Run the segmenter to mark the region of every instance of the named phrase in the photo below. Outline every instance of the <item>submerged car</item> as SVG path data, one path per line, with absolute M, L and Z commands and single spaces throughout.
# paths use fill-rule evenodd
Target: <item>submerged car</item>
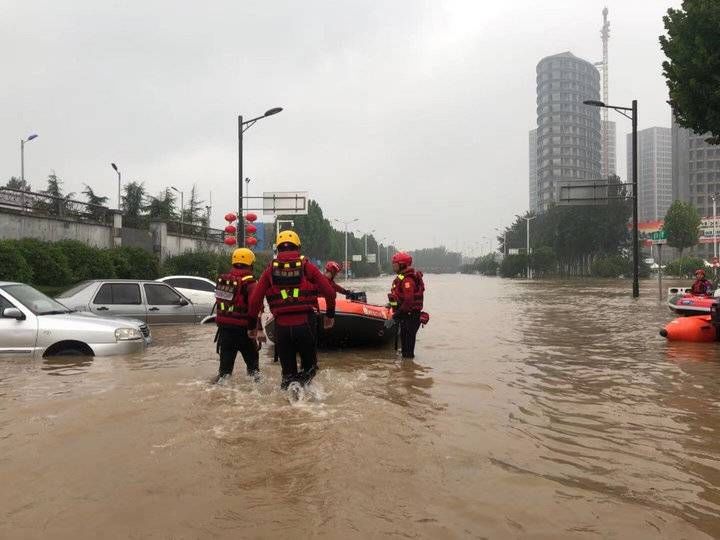
M 105 317 L 115 318 L 119 317 L 137 319 L 151 325 L 168 324 L 193 324 L 202 322 L 210 313 L 210 307 L 194 304 L 171 286 L 157 281 L 112 279 L 114 280 L 93 280 L 85 281 L 58 295 L 57 299 L 71 309 L 78 311 L 85 311 Z
M 76 356 L 106 356 L 141 352 L 150 343 L 150 331 L 146 324 L 141 321 L 103 318 L 86 313 L 77 313 L 28 285 L 14 282 L 0 282 L 0 356 L 22 356 L 33 357 L 71 355 Z
M 165 283 L 171 286 L 190 300 L 197 306 L 204 306 L 210 314 L 214 306 L 215 302 L 215 291 L 216 283 L 206 278 L 195 276 L 173 275 L 157 279 L 156 281 Z

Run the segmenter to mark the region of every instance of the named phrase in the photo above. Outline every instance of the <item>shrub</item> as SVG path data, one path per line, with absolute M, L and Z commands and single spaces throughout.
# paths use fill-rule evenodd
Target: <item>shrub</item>
M 520 254 L 518 255 L 509 255 L 504 258 L 500 266 L 500 275 L 503 277 L 525 277 L 527 270 L 527 263 L 528 257 L 524 254 Z
M 68 259 L 64 252 L 54 244 L 30 238 L 26 238 L 16 243 L 17 248 L 32 269 L 32 283 L 35 285 L 51 285 L 61 287 L 70 284 L 73 278 Z
M 163 275 L 188 275 L 205 277 L 211 279 L 216 279 L 218 275 L 229 270 L 230 266 L 230 254 L 219 254 L 214 252 L 204 251 L 189 251 L 178 255 L 166 258 L 163 264 Z
M 113 264 L 112 259 L 107 250 L 98 249 L 87 245 L 81 242 L 72 240 L 66 240 L 55 243 L 57 247 L 63 250 L 67 257 L 72 275 L 73 282 L 78 282 L 90 279 L 111 279 L 116 277 L 115 269 Z
M 664 270 L 664 274 L 680 277 L 685 277 L 689 278 L 693 277 L 695 270 L 699 268 L 704 268 L 704 261 L 700 258 L 689 256 L 685 256 L 677 259 L 667 264 Z
M 591 275 L 595 277 L 610 278 L 616 278 L 622 275 L 632 275 L 632 263 L 628 260 L 620 255 L 610 255 L 598 257 L 591 263 Z
M 140 248 L 128 247 L 121 247 L 106 251 L 114 267 L 117 278 L 128 279 L 156 279 L 159 275 L 159 263 L 156 257 L 152 254 Z
M 4 241 L 0 241 L 0 280 L 15 281 L 26 283 L 32 282 L 32 269 L 20 252 L 14 242 Z

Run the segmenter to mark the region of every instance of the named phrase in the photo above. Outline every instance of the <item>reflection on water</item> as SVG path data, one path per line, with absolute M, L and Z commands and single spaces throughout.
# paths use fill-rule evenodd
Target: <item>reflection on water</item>
M 213 326 L 153 327 L 154 345 L 144 354 L 114 358 L 59 358 L 40 360 L 3 360 L 0 364 L 0 474 L 6 486 L 22 486 L 22 490 L 0 489 L 0 537 L 258 537 L 281 536 L 378 537 L 571 537 L 589 533 L 602 537 L 648 537 L 695 538 L 720 536 L 720 347 L 715 344 L 666 343 L 656 332 L 672 317 L 648 281 L 639 300 L 630 299 L 630 282 L 522 282 L 470 276 L 426 276 L 431 323 L 420 333 L 415 362 L 402 361 L 390 350 L 325 351 L 320 355 L 321 369 L 305 401 L 292 405 L 279 389 L 279 370 L 268 347 L 262 351 L 263 380 L 256 384 L 240 371 L 224 385 L 207 384 L 217 369 Z M 367 289 L 371 300 L 382 302 L 388 280 L 374 280 L 352 285 Z

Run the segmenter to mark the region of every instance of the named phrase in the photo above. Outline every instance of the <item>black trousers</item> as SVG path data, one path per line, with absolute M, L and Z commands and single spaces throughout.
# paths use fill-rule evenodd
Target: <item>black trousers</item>
M 414 353 L 417 333 L 420 327 L 419 312 L 412 312 L 412 313 L 400 315 L 400 333 L 402 357 L 405 358 L 414 358 Z
M 249 338 L 247 334 L 249 328 L 245 327 L 222 326 L 218 328 L 218 351 L 220 355 L 220 360 L 219 375 L 222 376 L 232 374 L 237 353 L 240 352 L 245 362 L 248 374 L 253 374 L 259 372 L 259 354 L 255 341 Z
M 275 325 L 275 345 L 282 368 L 282 379 L 281 388 L 286 389 L 290 382 L 297 381 L 304 385 L 310 382 L 317 372 L 317 352 L 316 348 L 317 330 L 317 317 L 313 314 L 309 314 L 305 324 L 293 326 L 285 326 Z M 302 371 L 298 372 L 296 356 L 299 353 Z

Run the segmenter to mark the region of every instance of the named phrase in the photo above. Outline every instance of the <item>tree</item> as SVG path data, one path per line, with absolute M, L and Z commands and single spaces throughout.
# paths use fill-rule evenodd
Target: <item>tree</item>
M 123 186 L 124 194 L 122 197 L 122 207 L 124 214 L 124 223 L 130 227 L 137 227 L 141 225 L 143 220 L 141 214 L 145 207 L 144 204 L 146 193 L 144 183 L 139 183 L 134 181 L 128 183 Z
M 42 192 L 54 199 L 50 202 L 46 203 L 39 201 L 34 204 L 50 213 L 61 216 L 66 214 L 68 209 L 68 202 L 74 195 L 74 193 L 68 193 L 67 195 L 63 195 L 62 188 L 63 181 L 52 171 L 48 178 L 48 183 L 46 189 Z
M 665 217 L 663 228 L 667 235 L 667 244 L 672 247 L 679 249 L 681 257 L 684 249 L 696 245 L 698 242 L 701 219 L 695 207 L 689 203 L 685 203 L 681 201 L 674 201 L 670 207 Z
M 99 196 L 95 194 L 93 189 L 88 184 L 84 184 L 85 188 L 82 193 L 84 194 L 90 207 L 88 212 L 93 219 L 100 221 L 106 216 L 106 209 L 104 206 L 108 200 L 108 196 Z
M 31 187 L 26 180 L 22 180 L 16 177 L 11 177 L 6 184 L 5 188 L 6 187 L 10 189 L 20 190 L 27 191 L 31 191 Z
M 720 4 L 715 0 L 683 0 L 681 9 L 669 9 L 663 20 L 668 35 L 659 38 L 662 49 L 669 60 L 663 61 L 663 71 L 669 91 L 669 102 L 679 124 L 699 134 L 708 132 L 712 134 L 711 143 L 720 144 L 720 56 L 719 52 L 720 48 Z
M 188 203 L 183 210 L 183 222 L 191 224 L 200 224 L 202 223 L 205 211 L 204 206 L 204 201 L 200 200 L 197 191 L 196 185 L 193 185 L 191 191 Z
M 148 204 L 144 207 L 151 219 L 158 219 L 167 221 L 171 221 L 177 219 L 176 208 L 176 198 L 170 188 L 166 188 L 164 192 L 161 192 L 157 197 L 148 197 Z

